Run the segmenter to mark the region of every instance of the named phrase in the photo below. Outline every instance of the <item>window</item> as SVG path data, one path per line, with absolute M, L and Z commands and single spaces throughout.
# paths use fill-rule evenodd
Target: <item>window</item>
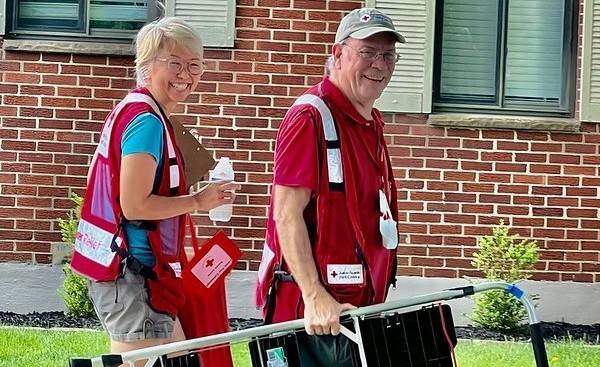
M 52 43 L 57 40 L 70 41 L 76 41 L 117 42 L 129 44 L 136 33 L 144 24 L 158 18 L 163 13 L 168 16 L 178 16 L 187 21 L 201 33 L 205 47 L 230 47 L 234 46 L 236 0 L 0 0 L 0 35 L 5 35 L 5 39 L 14 39 L 13 45 L 17 45 L 20 41 L 49 39 Z
M 157 0 L 14 0 L 9 4 L 12 15 L 9 20 L 8 34 L 15 36 L 35 37 L 44 36 L 68 37 L 73 36 L 112 39 L 123 39 L 130 40 L 143 25 L 158 16 Z
M 577 39 L 576 26 L 577 0 L 438 0 L 436 12 L 436 28 L 434 52 L 433 102 L 435 111 L 468 111 L 547 115 L 571 115 L 573 111 L 576 43 Z

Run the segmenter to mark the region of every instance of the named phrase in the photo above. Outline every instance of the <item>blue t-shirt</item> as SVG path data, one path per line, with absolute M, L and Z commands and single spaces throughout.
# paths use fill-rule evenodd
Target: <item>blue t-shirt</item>
M 143 153 L 150 154 L 158 164 L 155 178 L 154 187 L 158 185 L 162 168 L 163 136 L 163 123 L 154 115 L 148 112 L 139 115 L 128 125 L 123 134 L 121 145 L 122 157 L 136 153 Z M 155 261 L 150 245 L 148 237 L 148 231 L 137 227 L 127 222 L 124 226 L 125 235 L 129 246 L 129 253 L 143 264 L 147 266 L 153 266 Z

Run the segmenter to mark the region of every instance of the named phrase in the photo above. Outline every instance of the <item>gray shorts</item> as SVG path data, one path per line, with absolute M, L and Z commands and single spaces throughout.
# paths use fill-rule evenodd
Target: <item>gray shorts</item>
M 171 338 L 175 322 L 169 315 L 153 311 L 148 304 L 148 296 L 143 277 L 126 269 L 123 277 L 114 282 L 88 282 L 88 292 L 100 321 L 112 340 L 122 342 L 130 342 L 151 339 L 167 339 Z

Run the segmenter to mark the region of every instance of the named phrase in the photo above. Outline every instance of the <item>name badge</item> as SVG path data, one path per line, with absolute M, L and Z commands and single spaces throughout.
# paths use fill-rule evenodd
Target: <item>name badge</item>
M 328 284 L 364 284 L 363 268 L 362 264 L 327 264 L 327 278 Z
M 176 277 L 181 278 L 182 272 L 181 263 L 179 262 L 172 262 L 174 263 L 169 263 L 170 267 L 174 270 L 175 274 Z

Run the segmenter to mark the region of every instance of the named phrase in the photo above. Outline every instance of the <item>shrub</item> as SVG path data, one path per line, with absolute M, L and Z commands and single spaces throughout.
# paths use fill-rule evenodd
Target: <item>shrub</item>
M 533 268 L 538 259 L 537 246 L 536 241 L 520 240 L 518 235 L 509 235 L 509 229 L 501 220 L 499 225 L 493 227 L 491 236 L 483 236 L 478 242 L 478 249 L 474 254 L 473 266 L 482 271 L 488 281 L 503 281 L 511 283 L 527 279 L 531 276 Z M 478 325 L 487 329 L 503 331 L 517 329 L 527 317 L 525 308 L 513 295 L 501 290 L 492 290 L 474 296 L 475 305 L 471 319 Z
M 75 317 L 87 317 L 95 315 L 92 303 L 88 295 L 87 288 L 87 280 L 71 271 L 69 261 L 63 267 L 63 271 L 65 275 L 63 286 L 58 293 L 63 299 L 66 309 L 66 314 Z M 72 194 L 71 199 L 75 207 L 67 212 L 67 219 L 58 219 L 58 223 L 61 231 L 62 240 L 72 246 L 74 245 L 77 228 L 81 213 L 82 197 L 76 194 Z

